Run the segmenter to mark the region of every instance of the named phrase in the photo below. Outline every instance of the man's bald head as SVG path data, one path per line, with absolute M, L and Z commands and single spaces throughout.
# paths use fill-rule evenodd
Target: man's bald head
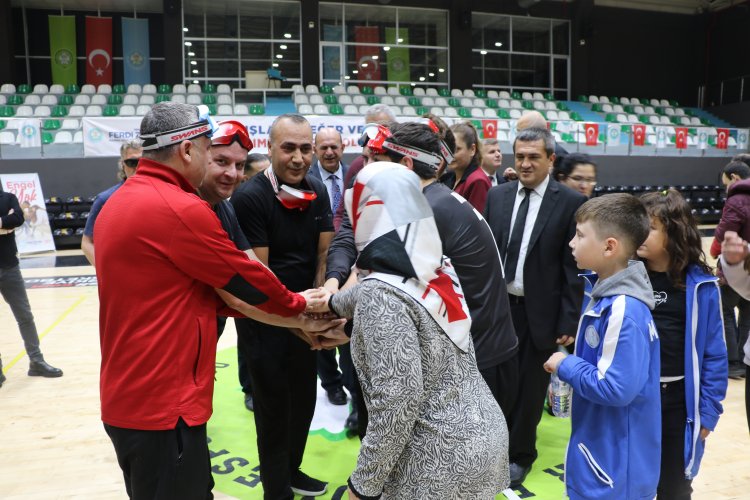
M 519 131 L 531 128 L 547 129 L 547 121 L 541 113 L 537 111 L 527 111 L 519 118 L 516 124 L 516 130 Z
M 315 152 L 321 166 L 330 173 L 334 173 L 338 170 L 340 162 L 343 156 L 344 148 L 341 134 L 335 128 L 321 128 L 317 133 L 314 140 L 315 148 Z

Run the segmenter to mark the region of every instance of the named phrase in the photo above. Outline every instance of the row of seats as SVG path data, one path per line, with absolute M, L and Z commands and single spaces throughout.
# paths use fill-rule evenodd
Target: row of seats
M 0 94 L 6 95 L 11 94 L 51 94 L 55 95 L 66 94 L 127 94 L 214 94 L 231 94 L 231 89 L 229 85 L 223 84 L 216 86 L 212 84 L 206 84 L 202 86 L 195 84 L 186 85 L 182 84 L 171 85 L 167 84 L 161 84 L 157 86 L 153 84 L 131 84 L 127 86 L 120 84 L 111 85 L 107 84 L 102 84 L 97 87 L 90 84 L 86 84 L 80 87 L 76 85 L 70 85 L 66 87 L 56 84 L 49 86 L 45 84 L 37 84 L 33 86 L 27 84 L 15 85 L 10 83 L 0 85 Z
M 404 106 L 388 105 L 396 116 L 414 117 L 423 115 L 429 112 L 438 116 L 453 118 L 506 119 L 517 119 L 521 117 L 522 109 L 498 109 L 486 107 L 482 108 L 446 107 L 434 106 L 430 107 L 422 106 Z M 301 104 L 296 108 L 301 115 L 333 115 L 364 116 L 371 105 L 362 105 L 348 104 L 344 106 L 337 104 Z M 569 113 L 565 111 L 551 111 L 541 112 L 548 120 L 574 120 L 579 121 L 583 119 L 576 113 Z
M 388 95 L 382 96 L 371 96 L 343 94 L 338 96 L 333 94 L 324 95 L 318 94 L 295 94 L 294 101 L 296 105 L 305 104 L 335 104 L 346 105 L 350 104 L 359 105 L 372 105 L 380 103 L 388 105 L 403 106 L 423 106 L 427 107 L 436 106 L 441 107 L 490 108 L 551 110 L 569 110 L 565 103 L 552 101 L 529 101 L 487 98 L 452 97 L 448 98 L 442 97 L 392 96 Z
M 611 104 L 634 105 L 644 105 L 649 104 L 655 107 L 659 106 L 664 107 L 672 106 L 673 107 L 678 107 L 679 105 L 677 101 L 664 99 L 646 99 L 631 97 L 632 98 L 624 97 L 614 97 L 590 95 L 588 96 L 582 95 L 577 98 L 581 102 L 595 104 Z
M 592 111 L 604 113 L 626 113 L 652 115 L 681 116 L 690 115 L 689 111 L 682 108 L 676 108 L 669 106 L 664 107 L 660 106 L 655 107 L 653 106 L 610 104 L 593 104 L 591 107 Z
M 467 97 L 472 98 L 476 97 L 498 99 L 538 100 L 542 101 L 555 99 L 551 93 L 543 94 L 539 92 L 510 92 L 506 91 L 465 89 L 467 90 L 440 88 L 431 88 L 413 87 L 404 85 L 387 87 L 366 85 L 332 86 L 323 85 L 319 87 L 315 85 L 295 85 L 291 88 L 294 94 L 329 94 L 340 95 L 344 94 L 355 95 L 359 94 L 384 96 L 386 95 L 395 96 L 459 97 Z
M 80 130 L 74 132 L 69 130 L 61 130 L 55 133 L 47 131 L 43 131 L 41 137 L 43 145 L 56 144 L 83 144 L 83 132 Z M 19 144 L 21 137 L 11 130 L 0 130 L 0 146 L 11 146 Z
M 724 204 L 726 200 L 726 191 L 724 186 L 716 185 L 708 185 L 650 186 L 633 185 L 635 186 L 597 186 L 594 190 L 594 196 L 613 193 L 628 193 L 637 196 L 650 192 L 658 192 L 673 188 L 679 191 L 691 206 L 692 212 L 699 222 L 705 224 L 715 224 L 720 220 Z
M 197 105 L 202 104 L 233 104 L 231 94 L 120 94 L 79 94 L 74 96 L 67 94 L 58 95 L 52 94 L 43 95 L 37 94 L 22 95 L 17 93 L 10 96 L 0 95 L 0 105 L 19 106 L 23 105 L 30 106 L 45 105 L 49 106 L 66 105 L 105 105 L 109 104 L 114 105 L 127 104 L 134 105 L 143 104 L 152 105 L 158 102 L 180 99 L 184 102 Z
M 94 104 L 86 106 L 81 105 L 63 106 L 58 105 L 53 107 L 42 105 L 34 107 L 24 105 L 16 107 L 0 105 L 0 118 L 45 118 L 49 117 L 58 118 L 70 117 L 125 116 L 143 116 L 150 111 L 152 104 L 140 104 L 104 105 Z M 241 104 L 232 105 L 228 104 L 208 104 L 209 111 L 215 115 L 235 115 L 240 116 L 265 114 L 265 107 L 261 104 L 253 104 L 249 105 Z M 200 98 L 196 96 L 188 96 L 188 100 L 183 95 L 174 95 L 167 99 L 162 99 L 191 104 L 203 104 L 199 102 L 190 102 L 189 97 Z

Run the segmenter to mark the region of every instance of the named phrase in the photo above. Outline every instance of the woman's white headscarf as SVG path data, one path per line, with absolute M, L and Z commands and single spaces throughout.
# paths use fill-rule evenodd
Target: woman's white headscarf
M 357 248 L 360 253 L 356 265 L 364 279 L 376 279 L 387 283 L 405 292 L 426 309 L 457 347 L 466 353 L 469 349 L 471 320 L 460 283 L 448 258 L 442 254 L 442 245 L 430 206 L 422 193 L 418 176 L 402 165 L 389 162 L 376 162 L 367 166 L 358 174 L 353 188 L 346 191 L 345 204 L 352 223 Z

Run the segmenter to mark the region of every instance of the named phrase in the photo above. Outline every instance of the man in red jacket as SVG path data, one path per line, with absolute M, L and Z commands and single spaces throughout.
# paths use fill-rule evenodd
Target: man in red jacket
M 115 449 L 130 498 L 186 499 L 210 499 L 212 483 L 205 425 L 211 415 L 215 364 L 217 314 L 238 315 L 220 301 L 214 289 L 221 289 L 258 309 L 248 311 L 254 318 L 283 326 L 319 331 L 327 326 L 300 316 L 307 306 L 314 305 L 315 292 L 292 293 L 262 264 L 252 261 L 229 240 L 212 208 L 194 193 L 203 180 L 210 155 L 210 137 L 216 127 L 206 111 L 200 115 L 196 106 L 168 102 L 155 105 L 140 124 L 144 150 L 137 173 L 105 204 L 96 223 L 97 245 L 97 274 L 100 303 L 100 335 L 102 359 L 100 381 L 102 420 Z

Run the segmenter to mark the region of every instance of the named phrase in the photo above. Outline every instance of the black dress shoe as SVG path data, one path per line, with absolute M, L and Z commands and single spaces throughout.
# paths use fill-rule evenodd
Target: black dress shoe
M 347 398 L 346 394 L 343 389 L 344 388 L 339 387 L 326 392 L 329 401 L 334 405 L 341 406 L 347 404 Z
M 63 372 L 61 369 L 53 367 L 43 360 L 38 361 L 31 361 L 29 366 L 28 375 L 31 376 L 40 376 L 48 378 L 54 378 L 63 376 Z
M 510 463 L 509 470 L 510 468 L 510 485 L 511 489 L 518 489 L 522 484 L 531 469 L 531 466 L 525 467 L 515 463 Z
M 245 406 L 248 411 L 254 411 L 254 406 L 253 399 L 251 394 L 245 394 L 244 402 Z
M 347 434 L 351 433 L 352 434 L 357 434 L 359 425 L 358 420 L 358 413 L 355 407 L 355 409 L 351 411 L 345 422 L 345 427 Z

